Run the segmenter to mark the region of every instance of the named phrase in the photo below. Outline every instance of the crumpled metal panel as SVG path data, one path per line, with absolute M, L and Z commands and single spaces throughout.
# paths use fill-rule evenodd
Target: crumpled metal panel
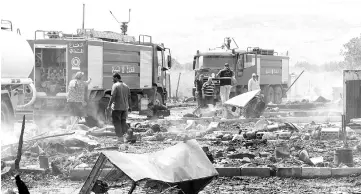
M 255 96 L 260 94 L 261 90 L 255 90 L 253 91 L 247 92 L 234 97 L 225 102 L 226 106 L 227 105 L 238 107 L 244 107 L 248 104 L 250 100 L 252 100 Z
M 145 179 L 151 179 L 171 183 L 177 183 L 192 180 L 218 176 L 218 173 L 196 140 L 190 140 L 185 143 L 182 142 L 176 145 L 154 153 L 138 154 L 134 154 L 111 151 L 102 152 L 109 160 L 112 164 L 116 166 L 131 178 L 132 180 L 137 181 Z

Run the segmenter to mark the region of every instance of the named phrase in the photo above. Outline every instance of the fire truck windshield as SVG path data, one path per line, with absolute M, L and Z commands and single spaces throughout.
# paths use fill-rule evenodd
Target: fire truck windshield
M 199 60 L 199 68 L 203 68 L 203 69 L 207 68 L 214 69 L 219 69 L 223 68 L 223 67 L 225 63 L 234 64 L 235 60 L 233 56 L 201 56 Z

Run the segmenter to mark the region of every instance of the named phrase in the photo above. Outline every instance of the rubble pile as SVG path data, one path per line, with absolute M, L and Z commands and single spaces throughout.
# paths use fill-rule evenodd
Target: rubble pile
M 340 167 L 347 168 L 349 164 L 335 163 L 335 150 L 344 146 L 340 125 L 331 123 L 318 124 L 314 122 L 307 124 L 298 125 L 291 123 L 286 123 L 273 122 L 264 118 L 254 122 L 233 123 L 229 122 L 217 122 L 210 120 L 186 117 L 190 120 L 173 121 L 164 119 L 160 120 L 134 120 L 130 122 L 130 129 L 126 135 L 129 140 L 126 144 L 119 144 L 113 127 L 109 125 L 103 128 L 94 127 L 90 128 L 82 124 L 75 125 L 73 129 L 63 129 L 47 132 L 31 138 L 26 137 L 24 142 L 23 155 L 20 166 L 24 168 L 41 169 L 51 176 L 64 177 L 70 177 L 72 169 L 91 169 L 102 151 L 114 150 L 126 153 L 134 153 L 139 154 L 152 153 L 191 139 L 196 139 L 201 145 L 207 157 L 215 167 L 266 167 L 270 168 L 285 167 Z M 346 128 L 348 145 L 353 151 L 353 163 L 355 167 L 361 166 L 361 151 L 360 136 L 357 132 L 358 120 L 356 119 Z M 2 176 L 6 178 L 11 175 L 14 165 L 17 145 L 13 146 L 2 146 Z M 44 161 L 49 164 L 44 167 Z

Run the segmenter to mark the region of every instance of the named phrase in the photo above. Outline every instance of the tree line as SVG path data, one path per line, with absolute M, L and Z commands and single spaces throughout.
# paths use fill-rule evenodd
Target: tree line
M 343 69 L 356 70 L 361 70 L 361 33 L 359 37 L 357 37 L 353 38 L 343 45 L 343 49 L 341 49 L 340 54 L 345 58 L 341 61 L 335 61 L 327 62 L 321 65 L 310 64 L 309 62 L 305 61 L 301 61 L 296 63 L 294 67 L 304 69 L 307 71 L 318 72 L 333 72 L 342 71 Z

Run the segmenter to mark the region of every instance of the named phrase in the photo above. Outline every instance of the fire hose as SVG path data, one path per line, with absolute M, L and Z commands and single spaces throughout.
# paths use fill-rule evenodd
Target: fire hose
M 27 104 L 23 105 L 17 105 L 18 110 L 19 109 L 23 109 L 29 106 L 30 106 L 35 102 L 36 98 L 36 89 L 34 84 L 32 83 L 29 84 L 29 85 L 31 89 L 32 93 L 32 97 L 31 99 Z

